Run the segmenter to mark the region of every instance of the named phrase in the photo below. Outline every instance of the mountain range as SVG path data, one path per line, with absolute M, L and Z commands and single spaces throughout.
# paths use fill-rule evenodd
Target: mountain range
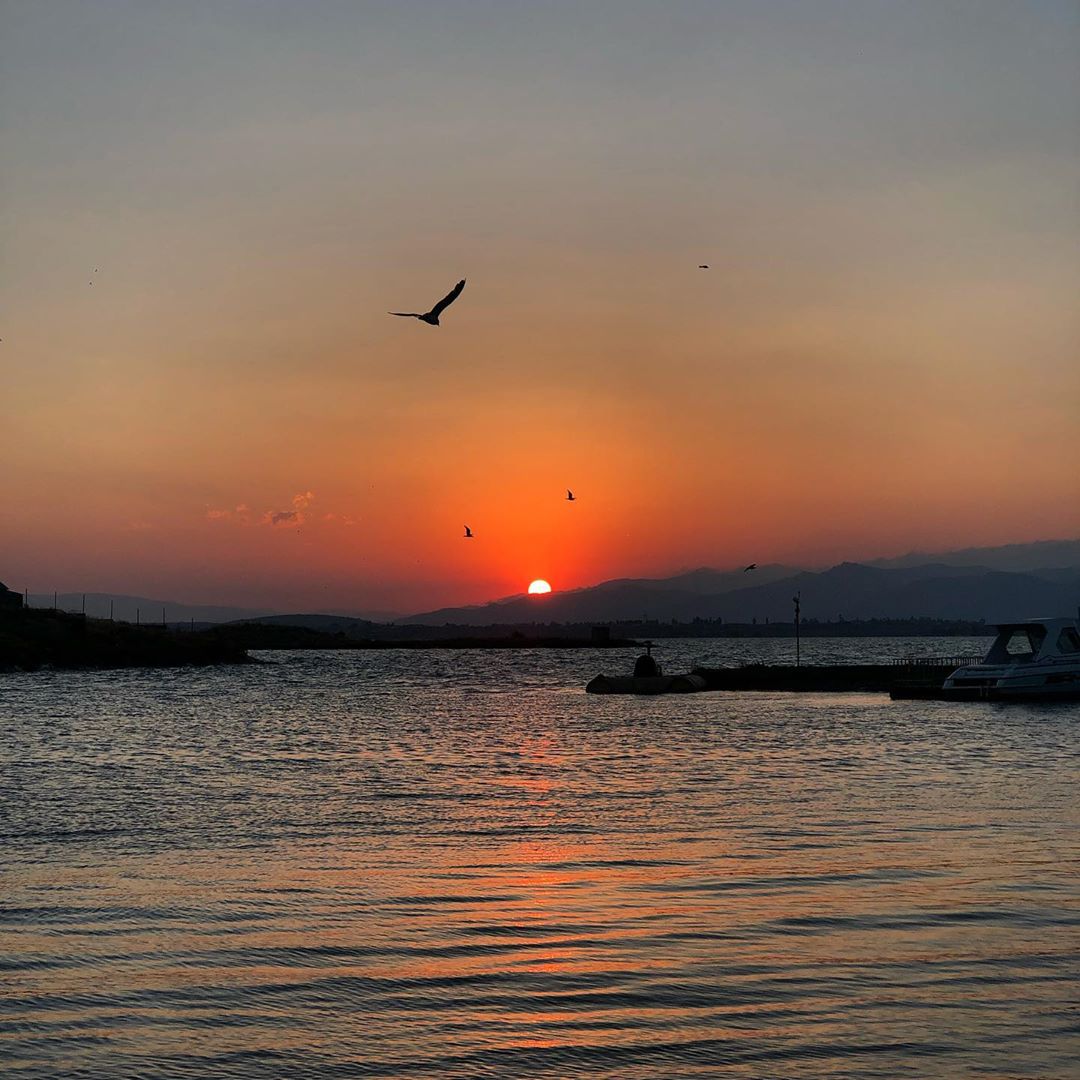
M 866 565 L 888 569 L 907 568 L 939 563 L 951 566 L 978 566 L 994 570 L 1018 572 L 1080 567 L 1080 539 L 1068 540 L 1053 540 L 933 553 L 914 552 L 895 558 L 867 560 Z
M 57 608 L 62 611 L 73 612 L 85 611 L 88 617 L 106 619 L 110 617 L 119 622 L 161 623 L 163 614 L 167 623 L 215 623 L 254 618 L 271 613 L 269 609 L 251 609 L 222 605 L 192 604 L 133 595 L 89 592 L 88 593 L 30 594 L 27 599 L 31 608 Z
M 1072 613 L 1080 601 L 1080 538 L 925 554 L 916 552 L 896 558 L 842 563 L 824 571 L 767 563 L 752 571 L 699 568 L 664 578 L 610 580 L 591 587 L 537 596 L 515 595 L 480 605 L 444 608 L 399 618 L 385 613 L 289 614 L 219 605 L 192 604 L 121 594 L 85 593 L 85 613 L 99 618 L 112 614 L 117 621 L 161 622 L 163 609 L 169 623 L 216 623 L 256 619 L 347 633 L 388 622 L 415 627 L 452 625 L 466 627 L 544 623 L 589 623 L 718 619 L 730 622 L 790 621 L 793 594 L 800 593 L 803 619 L 935 618 L 992 621 Z M 71 611 L 82 610 L 83 593 L 64 593 L 55 598 L 58 608 Z M 29 596 L 32 607 L 53 607 L 53 594 Z
M 790 620 L 794 593 L 800 593 L 803 617 L 823 620 L 919 617 L 997 621 L 1071 612 L 1080 600 L 1080 540 L 966 550 L 934 555 L 911 555 L 869 564 L 846 562 L 820 572 L 779 565 L 765 565 L 751 572 L 699 569 L 663 579 L 627 579 L 610 581 L 588 588 L 536 596 L 513 596 L 482 605 L 440 609 L 401 620 L 406 624 L 472 626 L 542 622 L 570 623 L 611 621 L 721 619 L 730 622 Z
M 900 569 L 885 569 L 846 562 L 823 572 L 800 571 L 765 584 L 705 593 L 667 587 L 664 582 L 622 582 L 559 594 L 517 597 L 475 607 L 441 609 L 404 620 L 405 624 L 476 626 L 502 624 L 669 620 L 720 619 L 729 622 L 778 621 L 792 618 L 794 594 L 800 596 L 803 617 L 822 620 L 917 617 L 998 621 L 1053 615 L 1073 610 L 1080 599 L 1080 568 L 1059 568 L 1049 573 L 996 571 L 982 567 L 952 567 L 939 563 Z

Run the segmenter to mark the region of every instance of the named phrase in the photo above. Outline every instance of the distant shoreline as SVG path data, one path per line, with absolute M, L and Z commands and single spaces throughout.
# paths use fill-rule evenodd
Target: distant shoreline
M 256 620 L 197 628 L 168 627 L 91 619 L 82 615 L 42 609 L 9 609 L 0 614 L 0 671 L 157 668 L 257 663 L 248 651 L 319 650 L 383 651 L 390 650 L 599 650 L 640 648 L 644 640 L 694 639 L 794 639 L 793 624 L 724 624 L 702 621 L 690 624 L 631 623 L 595 626 L 437 627 L 380 625 L 348 620 L 332 631 L 274 620 Z M 989 636 L 990 630 L 983 622 L 905 619 L 824 622 L 806 621 L 799 627 L 802 638 L 965 637 Z
M 226 640 L 242 642 L 249 648 L 334 647 L 357 648 L 589 648 L 619 648 L 650 639 L 794 639 L 794 623 L 727 623 L 705 619 L 687 623 L 650 622 L 495 624 L 491 626 L 384 624 L 326 616 L 300 615 L 270 617 L 205 627 L 197 630 Z M 799 627 L 803 638 L 914 637 L 968 637 L 991 636 L 994 630 L 982 621 L 927 619 L 804 620 Z

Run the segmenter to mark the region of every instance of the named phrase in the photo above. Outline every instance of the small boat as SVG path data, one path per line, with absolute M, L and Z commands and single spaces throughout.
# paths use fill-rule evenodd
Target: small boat
M 945 680 L 939 696 L 946 699 L 987 700 L 1063 701 L 1080 700 L 1080 619 L 1055 618 L 996 624 L 997 636 L 982 662 L 957 668 Z
M 645 642 L 647 652 L 636 659 L 633 676 L 614 676 L 598 675 L 586 685 L 586 692 L 600 694 L 631 694 L 648 695 L 697 692 L 707 688 L 706 680 L 702 676 L 695 674 L 664 675 L 661 667 L 651 653 L 653 642 Z
M 675 693 L 687 693 L 701 691 L 707 688 L 705 678 L 696 674 L 685 674 L 666 676 L 643 677 L 631 676 L 606 676 L 601 674 L 593 678 L 586 686 L 586 692 L 598 694 L 628 694 L 649 695 Z

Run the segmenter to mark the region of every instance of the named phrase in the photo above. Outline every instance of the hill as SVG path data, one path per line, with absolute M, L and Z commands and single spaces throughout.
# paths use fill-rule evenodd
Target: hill
M 569 623 L 721 619 L 729 622 L 782 621 L 791 619 L 793 593 L 800 591 L 804 617 L 823 619 L 890 619 L 929 618 L 990 621 L 1040 616 L 1073 610 L 1080 598 L 1080 566 L 1045 571 L 1005 572 L 981 566 L 938 563 L 891 569 L 846 562 L 824 571 L 797 571 L 784 567 L 771 567 L 750 586 L 742 572 L 695 572 L 694 583 L 706 591 L 687 588 L 687 575 L 659 581 L 615 581 L 563 594 L 509 598 L 485 605 L 443 609 L 414 616 L 405 621 L 414 626 Z
M 141 626 L 85 618 L 80 614 L 6 607 L 0 609 L 0 670 L 34 670 L 44 667 L 63 669 L 198 666 L 252 662 L 242 647 L 209 638 L 203 634 L 170 631 L 159 626 Z
M 564 624 L 665 619 L 691 620 L 696 617 L 705 617 L 714 606 L 714 598 L 745 586 L 748 580 L 770 583 L 788 579 L 801 572 L 795 568 L 769 564 L 749 574 L 741 569 L 726 571 L 703 568 L 664 579 L 616 579 L 582 589 L 536 596 L 513 596 L 482 605 L 441 609 L 404 618 L 401 622 L 411 625 L 439 626 L 447 623 L 466 626 L 526 624 L 539 621 Z
M 930 564 L 942 564 L 952 566 L 977 566 L 992 570 L 1017 572 L 1055 570 L 1080 567 L 1080 539 L 1066 539 L 965 549 L 933 554 L 915 552 L 896 558 L 868 560 L 866 565 L 885 569 L 910 568 Z
M 60 612 L 82 613 L 85 596 L 85 613 L 88 617 L 106 620 L 112 617 L 114 621 L 161 625 L 163 610 L 168 623 L 221 623 L 270 614 L 266 609 L 250 609 L 221 605 L 193 604 L 134 595 L 103 593 L 59 593 L 55 599 L 55 606 Z M 29 606 L 33 609 L 52 609 L 54 605 L 54 594 L 29 594 Z

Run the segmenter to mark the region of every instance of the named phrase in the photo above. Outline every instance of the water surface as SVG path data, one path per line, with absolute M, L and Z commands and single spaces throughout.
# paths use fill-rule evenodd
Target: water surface
M 519 1077 L 1063 1077 L 1074 1074 L 1078 1044 L 1078 708 L 890 701 L 882 695 L 709 694 L 649 699 L 585 696 L 581 687 L 601 667 L 616 674 L 633 661 L 630 652 L 437 652 L 263 654 L 275 662 L 241 670 L 0 675 L 2 899 L 0 914 L 0 1055 L 11 1078 Z M 809 659 L 882 659 L 910 652 L 980 652 L 986 643 L 810 640 Z M 790 641 L 664 642 L 668 666 L 787 656 Z

